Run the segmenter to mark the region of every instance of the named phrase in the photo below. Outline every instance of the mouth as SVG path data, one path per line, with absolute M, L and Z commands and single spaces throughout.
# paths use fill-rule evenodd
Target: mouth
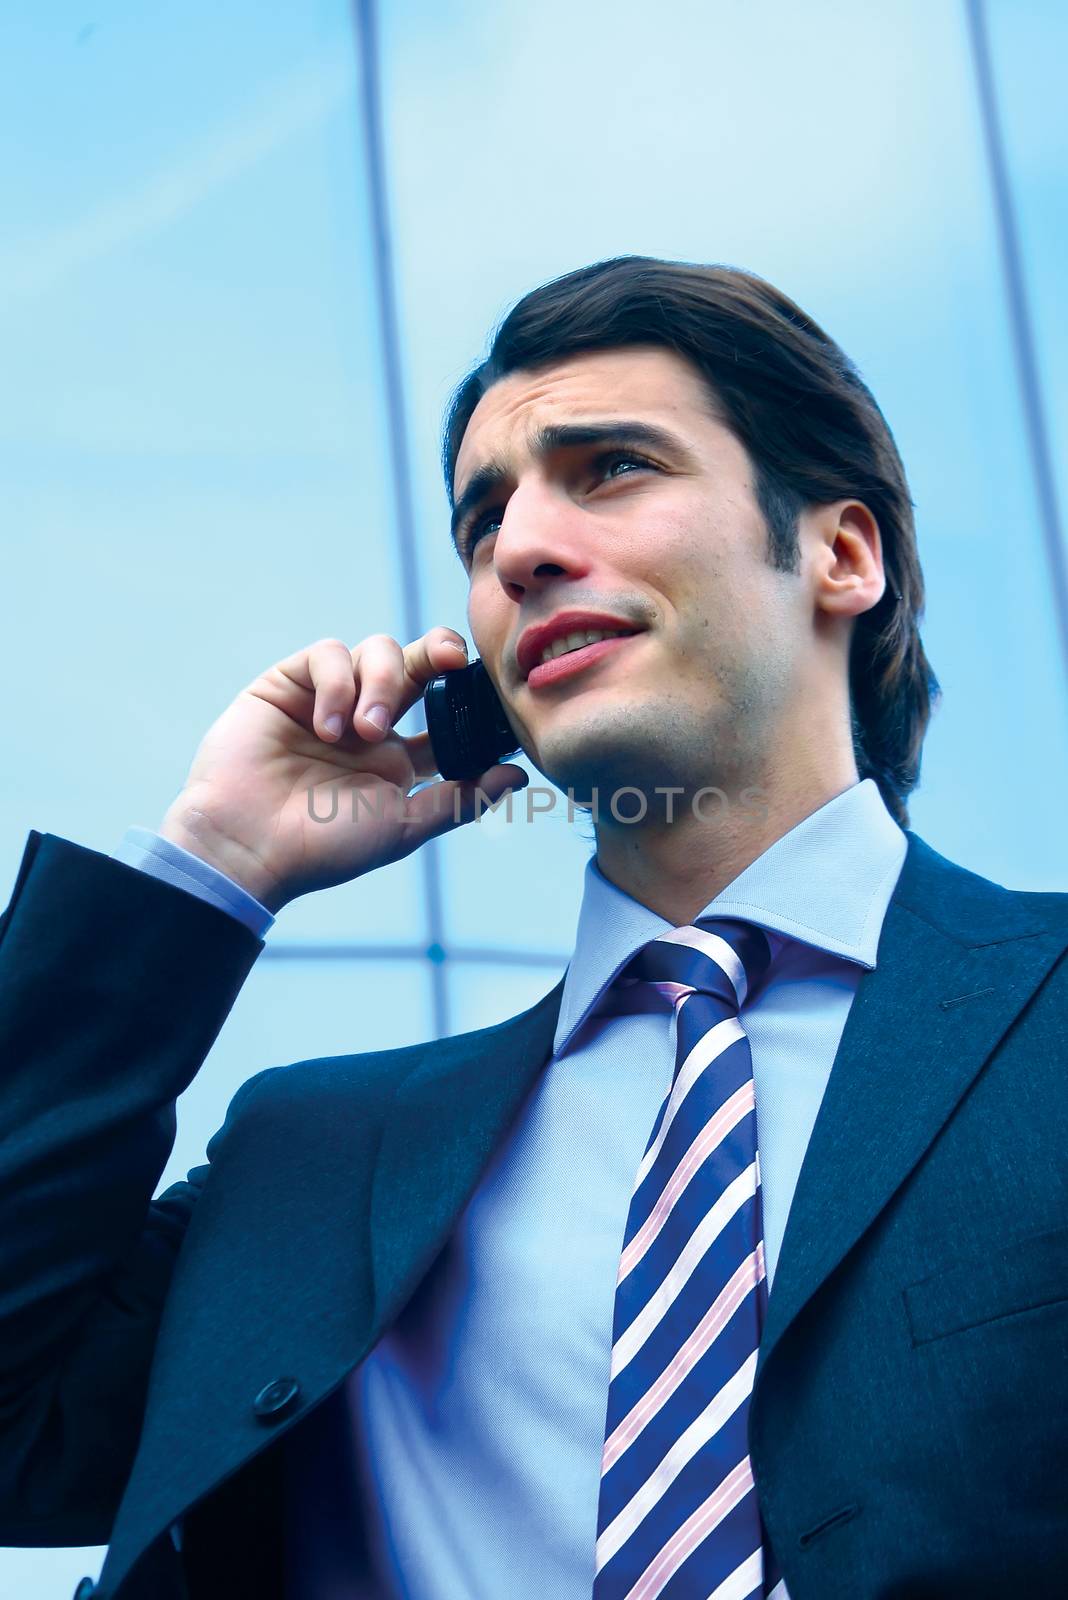
M 550 619 L 526 627 L 518 638 L 515 655 L 519 675 L 525 680 L 538 668 L 547 664 L 564 653 L 578 652 L 582 648 L 608 638 L 630 635 L 641 630 L 641 626 L 625 615 L 590 609 L 569 608 L 558 612 Z
M 535 692 L 569 679 L 629 645 L 640 634 L 636 632 L 616 634 L 582 646 L 568 650 L 534 666 L 530 671 L 526 680 L 528 688 Z

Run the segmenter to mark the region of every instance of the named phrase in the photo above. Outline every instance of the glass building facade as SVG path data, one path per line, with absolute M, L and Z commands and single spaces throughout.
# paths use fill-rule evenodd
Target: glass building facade
M 924 640 L 945 696 L 932 721 L 910 825 L 943 855 L 1013 888 L 1068 890 L 1068 544 L 1065 533 L 1068 337 L 1062 306 L 1068 224 L 1068 126 L 1061 112 L 1068 9 L 1049 0 L 899 0 L 880 5 L 692 0 L 503 6 L 482 0 L 220 5 L 79 7 L 14 0 L 0 19 L 2 178 L 0 453 L 5 493 L 2 605 L 6 651 L 1 859 L 5 904 L 30 827 L 112 853 L 129 823 L 157 827 L 209 725 L 258 671 L 318 638 L 386 632 L 406 642 L 440 622 L 466 634 L 466 579 L 450 545 L 438 454 L 443 406 L 501 316 L 529 288 L 576 267 L 621 253 L 730 264 L 758 272 L 800 302 L 852 356 L 888 419 L 909 472 L 928 593 Z M 368 877 L 285 907 L 204 1068 L 179 1103 L 179 1134 L 160 1191 L 196 1165 L 238 1085 L 265 1065 L 411 1043 L 486 1025 L 525 1008 L 556 982 L 570 955 L 591 831 L 560 807 L 521 826 L 493 814 Z M 0 1593 L 66 1598 L 103 1550 L 0 1550 Z

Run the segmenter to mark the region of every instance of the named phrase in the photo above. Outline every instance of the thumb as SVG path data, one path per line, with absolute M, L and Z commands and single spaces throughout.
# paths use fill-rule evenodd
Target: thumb
M 529 784 L 529 773 L 515 764 L 495 764 L 474 780 L 445 780 L 421 790 L 409 797 L 407 803 L 408 821 L 419 836 L 419 843 L 435 838 L 473 821 L 510 791 L 519 791 Z
M 470 788 L 472 803 L 477 789 L 481 789 L 489 802 L 495 802 L 504 796 L 509 790 L 517 792 L 528 785 L 530 775 L 521 767 L 515 764 L 495 764 L 481 775 L 479 779 L 462 783 L 461 788 Z

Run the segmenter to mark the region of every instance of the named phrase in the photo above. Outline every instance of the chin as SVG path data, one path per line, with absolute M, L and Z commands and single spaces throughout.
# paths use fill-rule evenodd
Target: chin
M 643 728 L 632 707 L 620 707 L 618 717 L 607 710 L 591 725 L 546 731 L 539 743 L 536 763 L 540 771 L 563 792 L 571 791 L 576 804 L 592 804 L 592 790 L 597 789 L 601 802 L 606 803 L 611 792 L 632 787 L 650 796 L 655 788 L 678 784 L 678 766 L 661 735 Z

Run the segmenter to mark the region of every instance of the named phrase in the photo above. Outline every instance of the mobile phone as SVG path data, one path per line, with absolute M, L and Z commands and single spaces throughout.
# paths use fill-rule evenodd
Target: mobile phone
M 437 676 L 428 683 L 423 696 L 428 733 L 438 772 L 446 779 L 473 779 L 498 762 L 516 753 L 520 747 L 492 681 L 480 658 L 467 665 Z

